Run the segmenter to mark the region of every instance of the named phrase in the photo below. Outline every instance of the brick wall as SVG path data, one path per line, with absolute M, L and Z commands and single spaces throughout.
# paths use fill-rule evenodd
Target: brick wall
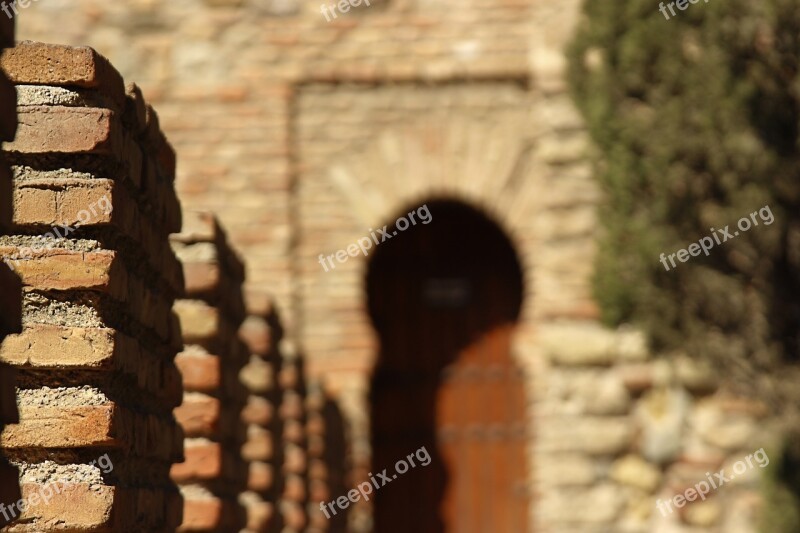
M 186 281 L 186 292 L 176 305 L 183 336 L 184 350 L 177 359 L 184 382 L 183 404 L 176 410 L 176 416 L 186 435 L 186 461 L 173 467 L 172 478 L 180 483 L 185 502 L 184 521 L 179 531 L 204 532 L 240 531 L 248 524 L 245 509 L 237 499 L 246 488 L 248 471 L 239 451 L 245 439 L 246 428 L 240 418 L 246 401 L 246 390 L 239 380 L 239 374 L 247 359 L 247 348 L 238 336 L 238 330 L 246 315 L 242 289 L 244 266 L 228 244 L 225 234 L 214 217 L 209 213 L 187 212 L 183 232 L 172 236 L 172 246 L 182 263 Z
M 21 287 L 20 280 L 4 263 L 0 263 L 0 343 L 7 334 L 21 332 Z M 0 68 L 0 142 L 13 140 L 17 126 L 16 108 L 13 85 Z M 18 422 L 18 414 L 15 397 L 14 372 L 12 368 L 0 362 L 0 433 L 3 429 L 5 424 Z M 0 235 L 10 230 L 12 211 L 12 186 L 10 170 L 0 151 Z M 20 499 L 18 471 L 0 455 L 0 503 L 7 505 Z M 3 48 L 14 47 L 14 20 L 0 15 L 0 54 Z M 0 515 L 0 526 L 5 525 L 10 517 Z
M 17 368 L 20 422 L 6 427 L 0 439 L 0 446 L 19 470 L 23 497 L 27 502 L 15 531 L 171 531 L 181 522 L 182 501 L 168 474 L 172 463 L 183 458 L 183 436 L 171 412 L 181 401 L 181 381 L 173 359 L 181 346 L 180 331 L 171 306 L 183 289 L 182 268 L 169 247 L 168 234 L 181 228 L 180 212 L 174 188 L 175 155 L 160 130 L 156 114 L 133 85 L 126 88 L 119 73 L 95 50 L 26 42 L 3 54 L 0 64 L 16 85 L 20 124 L 15 141 L 5 146 L 6 156 L 12 165 L 14 210 L 11 235 L 0 238 L 0 255 L 17 271 L 23 282 L 22 333 L 8 337 L 0 349 L 0 360 Z
M 324 377 L 347 421 L 349 457 L 356 468 L 365 471 L 370 459 L 367 390 L 376 347 L 362 292 L 367 259 L 353 258 L 332 272 L 324 272 L 316 257 L 332 253 L 434 196 L 459 200 L 486 212 L 511 238 L 525 273 L 526 295 L 512 353 L 527 377 L 528 421 L 538 437 L 529 439 L 531 515 L 536 531 L 715 531 L 754 531 L 752 481 L 680 516 L 659 517 L 654 501 L 701 474 L 697 465 L 724 465 L 755 450 L 765 424 L 762 409 L 731 401 L 722 389 L 699 387 L 703 372 L 684 363 L 694 354 L 670 354 L 666 363 L 647 350 L 637 332 L 601 328 L 590 286 L 598 230 L 596 206 L 602 200 L 587 157 L 588 135 L 567 91 L 565 47 L 579 18 L 580 1 L 506 0 L 392 0 L 359 7 L 327 23 L 317 4 L 297 1 L 193 0 L 174 2 L 76 0 L 68 3 L 40 1 L 25 10 L 22 36 L 99 46 L 125 71 L 141 81 L 162 112 L 164 126 L 182 156 L 177 185 L 188 206 L 216 211 L 247 263 L 249 289 L 272 292 L 283 315 L 288 340 L 305 356 L 310 379 Z M 306 435 L 307 463 L 264 453 L 277 469 L 275 484 L 284 500 L 277 515 L 294 527 L 306 520 L 296 503 L 319 495 L 312 433 Z M 249 433 L 250 451 L 273 441 L 257 423 Z M 286 465 L 305 470 L 314 489 L 306 496 Z M 649 444 L 667 438 L 675 456 L 655 454 Z M 296 418 L 279 415 L 279 420 L 306 420 L 314 427 L 312 412 Z M 352 530 L 369 531 L 369 520 L 362 520 Z M 671 406 L 678 408 L 663 420 L 656 415 Z M 287 411 L 298 410 L 290 393 Z M 296 434 L 280 428 L 281 439 Z

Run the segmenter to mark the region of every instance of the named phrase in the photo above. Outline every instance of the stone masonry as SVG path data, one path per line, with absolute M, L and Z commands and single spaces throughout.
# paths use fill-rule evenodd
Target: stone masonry
M 18 370 L 19 423 L 6 426 L 0 438 L 0 447 L 19 469 L 23 503 L 12 509 L 20 520 L 3 530 L 12 532 L 83 531 L 173 531 L 181 521 L 182 501 L 168 474 L 172 463 L 183 459 L 183 436 L 171 411 L 181 402 L 181 379 L 173 360 L 181 345 L 180 328 L 172 310 L 174 299 L 184 290 L 181 266 L 169 247 L 168 233 L 181 230 L 181 213 L 174 189 L 175 154 L 160 130 L 156 114 L 133 84 L 126 88 L 119 73 L 95 50 L 24 42 L 3 54 L 0 64 L 16 86 L 20 125 L 15 140 L 3 149 L 12 166 L 14 211 L 10 236 L 0 237 L 0 255 L 23 279 L 22 332 L 8 337 L 0 349 L 0 359 Z
M 196 532 L 222 532 L 243 530 L 247 521 L 245 510 L 237 500 L 247 484 L 247 466 L 238 452 L 245 439 L 245 427 L 240 418 L 246 401 L 246 390 L 239 380 L 239 374 L 247 359 L 247 348 L 238 335 L 238 330 L 245 317 L 244 299 L 241 286 L 244 280 L 244 267 L 237 255 L 229 246 L 224 232 L 211 213 L 185 213 L 183 232 L 172 235 L 172 247 L 182 263 L 186 284 L 186 292 L 176 305 L 183 335 L 184 350 L 176 359 L 184 381 L 183 403 L 176 411 L 176 416 L 186 435 L 186 462 L 173 466 L 172 478 L 180 483 L 185 502 L 183 523 L 179 531 Z
M 17 333 L 21 332 L 21 287 L 20 280 L 4 263 L 0 263 L 0 343 L 7 334 Z M 13 140 L 17 127 L 17 122 L 14 91 L 13 85 L 0 68 L 0 142 Z M 0 433 L 3 429 L 5 424 L 18 422 L 18 414 L 15 397 L 14 372 L 11 367 L 0 362 Z M 12 211 L 12 186 L 10 169 L 0 152 L 0 235 L 10 230 Z M 17 502 L 20 498 L 18 471 L 0 455 L 0 503 Z M 0 17 L 0 54 L 3 48 L 14 47 L 14 23 L 12 18 Z M 10 517 L 0 516 L 0 526 L 5 525 Z
M 177 2 L 75 0 L 71 2 L 39 1 L 26 9 L 18 28 L 23 37 L 93 45 L 106 52 L 125 73 L 137 78 L 160 109 L 164 126 L 182 159 L 176 183 L 187 206 L 215 211 L 246 260 L 248 292 L 271 292 L 283 314 L 287 346 L 273 369 L 279 400 L 274 406 L 281 429 L 250 423 L 247 447 L 251 460 L 273 465 L 276 514 L 291 531 L 320 523 L 313 513 L 319 498 L 313 408 L 304 413 L 301 377 L 292 357 L 302 352 L 309 384 L 323 377 L 345 418 L 351 472 L 368 470 L 370 456 L 368 386 L 378 346 L 367 312 L 363 282 L 369 257 L 356 257 L 326 273 L 317 261 L 319 254 L 331 254 L 433 198 L 456 200 L 485 212 L 513 241 L 525 276 L 525 297 L 511 352 L 527 377 L 528 461 L 531 523 L 537 533 L 755 532 L 758 469 L 665 517 L 655 504 L 775 441 L 763 406 L 738 399 L 689 353 L 650 354 L 639 332 L 602 328 L 590 287 L 598 235 L 597 208 L 603 197 L 592 175 L 588 135 L 567 91 L 565 49 L 580 18 L 580 0 L 377 1 L 326 20 L 317 3 L 298 1 L 189 0 Z M 368 519 L 352 523 L 351 531 L 369 531 Z M 57 138 L 79 142 L 66 128 Z M 37 94 L 22 90 L 30 102 Z

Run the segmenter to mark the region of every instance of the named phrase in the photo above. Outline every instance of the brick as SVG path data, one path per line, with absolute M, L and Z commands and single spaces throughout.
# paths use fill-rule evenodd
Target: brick
M 102 448 L 119 449 L 140 457 L 150 457 L 163 460 L 174 460 L 182 457 L 183 443 L 183 433 L 173 420 L 152 415 L 138 414 L 111 402 L 98 405 L 72 407 L 60 406 L 20 405 L 20 422 L 6 427 L 0 437 L 0 446 L 7 450 L 27 450 L 37 448 L 53 449 Z
M 176 153 L 162 132 L 160 126 L 158 115 L 151 105 L 147 105 L 147 122 L 145 131 L 142 139 L 147 151 L 151 152 L 154 156 L 154 160 L 159 178 L 170 183 L 174 182 L 176 174 Z
M 271 328 L 265 319 L 261 317 L 251 315 L 247 317 L 241 326 L 239 332 L 240 336 L 247 346 L 251 353 L 263 356 L 269 355 L 272 350 L 273 342 L 273 338 Z
M 241 419 L 246 424 L 255 424 L 266 428 L 274 416 L 274 409 L 272 405 L 266 398 L 250 395 L 248 398 L 246 407 L 242 410 Z
M 110 64 L 107 59 L 89 47 L 76 47 L 48 44 L 30 41 L 21 41 L 13 48 L 5 51 L 0 59 L 0 67 L 8 73 L 10 78 L 17 84 L 45 85 L 94 89 L 100 90 L 120 105 L 124 105 L 125 97 L 124 83 L 121 76 Z
M 6 151 L 30 154 L 57 153 L 86 153 L 106 155 L 117 155 L 123 150 L 123 139 L 120 127 L 113 111 L 107 109 L 95 108 L 48 106 L 27 106 L 18 108 L 19 124 L 15 140 L 6 146 Z
M 248 462 L 257 461 L 266 462 L 273 458 L 274 450 L 274 436 L 270 431 L 254 426 L 249 426 L 248 431 L 247 441 L 242 447 L 241 453 L 243 458 Z
M 142 280 L 128 271 L 119 252 L 104 250 L 86 252 L 57 248 L 32 248 L 28 250 L 16 247 L 0 247 L 0 257 L 4 257 L 11 262 L 27 290 L 46 291 L 85 291 L 103 294 L 125 306 L 128 313 L 141 324 L 150 329 L 163 341 L 170 342 L 180 331 L 171 318 L 170 299 L 154 291 Z
M 18 247 L 0 247 L 0 255 L 12 259 L 16 272 L 21 278 L 24 286 L 41 290 L 92 290 L 104 292 L 126 299 L 128 284 L 128 273 L 118 253 L 110 250 L 101 250 L 90 252 L 82 252 L 59 248 L 43 249 L 32 249 L 30 253 L 24 252 L 24 256 L 18 255 Z
M 251 502 L 247 502 L 246 508 L 247 514 L 247 529 L 254 532 L 263 531 L 267 531 L 275 517 L 275 507 L 273 503 L 266 501 L 255 501 Z
M 275 382 L 273 368 L 271 364 L 256 356 L 251 356 L 249 362 L 242 370 L 240 374 L 242 383 L 251 393 L 260 394 L 267 394 L 274 390 L 275 386 Z
M 152 220 L 139 210 L 125 187 L 109 179 L 64 179 L 31 178 L 15 182 L 13 224 L 18 228 L 30 228 L 44 225 L 55 228 L 51 231 L 66 234 L 68 238 L 75 237 L 72 233 L 67 234 L 63 226 L 93 230 L 110 226 L 120 235 L 131 239 L 148 252 L 145 256 L 151 274 L 158 273 L 170 289 L 178 295 L 183 289 L 183 274 L 182 267 L 169 247 L 164 241 L 164 228 L 154 224 Z
M 222 387 L 221 374 L 221 365 L 220 358 L 216 356 L 203 353 L 182 352 L 176 356 L 175 362 L 183 378 L 184 388 L 188 391 L 211 393 Z
M 137 84 L 133 83 L 129 83 L 125 86 L 126 100 L 125 108 L 123 120 L 132 131 L 138 135 L 144 132 L 147 126 L 147 104 L 141 90 Z
M 232 499 L 224 499 L 213 497 L 196 498 L 186 497 L 184 511 L 184 522 L 177 531 L 182 532 L 223 531 L 238 531 L 246 525 L 246 519 L 245 512 L 238 502 Z
M 212 437 L 220 435 L 221 423 L 220 419 L 221 413 L 221 405 L 220 400 L 200 393 L 186 393 L 183 402 L 175 411 L 176 420 L 183 427 L 186 437 Z
M 203 439 L 190 439 L 185 444 L 185 462 L 174 464 L 171 471 L 171 478 L 178 483 L 207 482 L 225 480 L 242 484 L 246 483 L 247 475 L 247 466 L 235 452 L 219 443 Z
M 54 484 L 22 483 L 22 497 L 31 503 L 34 496 L 40 504 L 28 506 L 20 516 L 20 523 L 31 523 L 34 527 L 50 529 L 46 524 L 58 523 L 60 529 L 88 531 L 110 531 L 112 526 L 114 501 L 119 496 L 115 487 L 94 484 L 58 482 Z M 55 493 L 46 505 L 41 499 L 43 490 L 47 494 Z
M 266 492 L 273 486 L 274 480 L 274 470 L 271 464 L 258 461 L 249 462 L 249 471 L 247 489 L 257 492 Z
M 4 449 L 55 448 L 108 447 L 118 445 L 112 426 L 116 408 L 112 403 L 104 405 L 79 407 L 64 407 L 20 406 L 20 423 L 7 426 L 0 437 L 0 443 Z
M 188 300 L 183 299 L 175 301 L 174 310 L 180 321 L 180 326 L 185 344 L 197 344 L 212 353 L 235 355 L 240 358 L 244 356 L 244 352 L 235 352 L 236 348 L 235 344 L 238 340 L 237 331 L 224 317 L 218 309 L 196 300 Z M 232 363 L 230 356 L 225 363 Z
M 164 402 L 165 407 L 176 407 L 182 399 L 181 378 L 175 365 L 140 345 L 135 339 L 109 328 L 85 328 L 35 324 L 28 324 L 22 333 L 8 337 L 0 347 L 0 360 L 19 367 L 38 369 L 50 369 L 54 371 L 94 370 L 99 372 L 128 374 L 139 387 Z

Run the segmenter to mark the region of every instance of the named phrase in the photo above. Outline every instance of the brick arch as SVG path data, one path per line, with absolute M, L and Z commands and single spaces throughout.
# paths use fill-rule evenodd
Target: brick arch
M 534 251 L 536 239 L 531 237 L 535 214 L 541 205 L 541 180 L 531 178 L 542 169 L 535 159 L 536 143 L 532 136 L 529 116 L 517 110 L 506 112 L 495 111 L 477 119 L 456 114 L 435 113 L 424 119 L 410 121 L 381 130 L 370 140 L 331 162 L 323 175 L 342 200 L 355 228 L 379 228 L 433 198 L 460 202 L 483 212 L 505 233 L 515 249 L 525 281 L 525 291 L 511 346 L 511 354 L 520 369 L 531 374 L 536 366 L 536 347 L 533 340 L 535 300 Z M 343 386 L 344 411 L 348 412 L 357 459 L 356 464 L 364 465 L 371 453 L 368 445 L 370 430 L 361 413 L 368 412 L 366 371 L 355 381 Z M 532 380 L 528 380 L 525 418 L 530 428 L 534 424 Z M 534 445 L 531 440 L 527 446 L 529 487 L 535 485 L 533 465 Z M 361 258 L 351 278 L 364 279 L 368 262 Z M 361 352 L 368 362 L 364 370 L 374 369 L 375 346 Z M 362 312 L 364 333 L 373 335 L 372 342 L 377 343 L 365 307 Z M 359 282 L 357 300 L 367 302 L 366 288 Z
M 518 113 L 494 114 L 491 118 L 482 120 L 434 114 L 429 118 L 408 123 L 400 128 L 385 129 L 356 153 L 333 164 L 328 171 L 328 179 L 347 203 L 356 222 L 363 227 L 380 227 L 432 198 L 458 201 L 484 212 L 508 235 L 520 255 L 525 278 L 531 277 L 532 268 L 527 242 L 522 236 L 535 206 L 536 191 L 525 178 L 530 171 L 530 156 L 533 144 L 526 115 Z M 530 315 L 530 304 L 526 297 L 521 320 Z

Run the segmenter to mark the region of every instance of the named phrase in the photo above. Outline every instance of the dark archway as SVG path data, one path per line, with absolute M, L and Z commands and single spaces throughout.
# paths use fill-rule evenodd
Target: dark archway
M 392 479 L 396 463 L 424 447 L 431 459 L 430 464 L 409 469 L 375 493 L 375 531 L 382 533 L 404 532 L 527 532 L 528 501 L 523 488 L 527 483 L 525 463 L 525 413 L 524 382 L 511 357 L 511 335 L 522 305 L 523 273 L 510 239 L 484 213 L 454 201 L 431 201 L 426 204 L 431 215 L 430 223 L 413 225 L 376 249 L 370 263 L 366 281 L 370 315 L 380 338 L 380 352 L 372 378 L 370 395 L 374 474 L 385 468 Z

